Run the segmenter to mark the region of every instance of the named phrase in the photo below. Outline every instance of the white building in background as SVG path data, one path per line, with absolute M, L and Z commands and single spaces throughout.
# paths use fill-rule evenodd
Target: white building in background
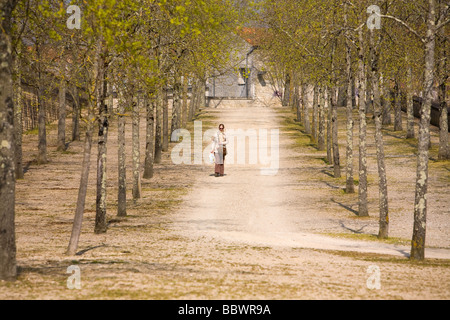
M 211 77 L 207 80 L 207 96 L 209 106 L 216 106 L 226 100 L 253 100 L 258 99 L 262 101 L 273 97 L 274 92 L 261 61 L 259 61 L 257 53 L 258 49 L 258 40 L 254 29 L 247 28 L 242 31 L 236 42 L 236 46 L 229 63 L 229 67 L 225 70 L 221 72 L 217 71 L 215 76 Z

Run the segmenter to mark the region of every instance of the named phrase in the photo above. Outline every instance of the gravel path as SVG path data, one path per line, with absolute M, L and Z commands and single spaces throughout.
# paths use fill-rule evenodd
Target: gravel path
M 334 200 L 328 202 L 330 190 L 341 188 L 316 179 L 320 171 L 311 167 L 310 156 L 292 149 L 292 138 L 280 131 L 279 140 L 279 168 L 274 175 L 263 175 L 261 169 L 269 166 L 259 163 L 250 163 L 249 154 L 258 154 L 258 147 L 247 141 L 246 164 L 236 164 L 238 157 L 238 140 L 231 139 L 233 144 L 227 149 L 237 148 L 226 160 L 225 177 L 212 177 L 213 165 L 204 167 L 205 174 L 198 176 L 194 186 L 185 199 L 187 205 L 181 210 L 177 228 L 192 236 L 219 239 L 225 242 L 263 246 L 351 251 L 394 255 L 399 256 L 409 256 L 410 247 L 406 245 L 391 244 L 374 241 L 359 241 L 326 236 L 317 233 L 324 232 L 344 232 L 362 230 L 376 234 L 377 222 L 375 217 L 357 220 L 355 214 L 341 213 L 345 205 Z M 273 130 L 280 128 L 280 118 L 275 109 L 261 106 L 244 107 L 240 105 L 236 107 L 219 108 L 211 112 L 225 125 L 228 131 L 256 132 L 260 140 L 264 138 L 259 129 Z M 425 255 L 429 258 L 450 259 L 450 248 L 428 248 Z M 263 154 L 269 150 L 260 149 Z

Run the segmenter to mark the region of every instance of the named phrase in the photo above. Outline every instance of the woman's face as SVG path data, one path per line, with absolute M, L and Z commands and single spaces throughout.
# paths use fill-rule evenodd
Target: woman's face
M 219 126 L 219 130 L 222 131 L 224 130 L 224 126 L 220 125 L 222 126 Z

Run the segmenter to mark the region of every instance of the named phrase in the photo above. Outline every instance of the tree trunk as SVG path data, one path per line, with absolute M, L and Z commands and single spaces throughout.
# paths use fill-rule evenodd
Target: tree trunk
M 347 142 L 346 151 L 346 193 L 355 193 L 354 187 L 353 166 L 353 114 L 352 116 L 353 108 L 353 104 L 352 97 L 353 93 L 352 86 L 352 80 L 351 57 L 351 51 L 350 44 L 348 40 L 346 40 L 346 58 L 347 88 L 346 111 L 347 125 L 347 134 L 346 138 Z
M 161 163 L 162 149 L 162 139 L 161 141 L 162 135 L 161 137 L 162 131 L 161 123 L 162 117 L 162 111 L 164 100 L 164 91 L 162 87 L 159 87 L 156 98 L 156 102 L 155 133 L 155 150 L 154 163 L 158 164 Z
M 180 119 L 181 113 L 181 90 L 182 88 L 179 77 L 175 77 L 173 88 L 172 112 L 171 127 L 170 134 L 171 132 L 170 137 L 172 137 L 172 133 L 176 130 L 180 128 L 180 123 L 181 123 Z
M 284 86 L 284 90 L 282 102 L 282 106 L 284 106 L 284 107 L 289 105 L 290 91 L 290 77 L 289 72 L 286 72 L 285 82 Z
M 318 103 L 318 96 L 319 88 L 316 84 L 313 89 L 313 99 L 312 118 L 312 139 L 313 143 L 316 143 L 317 141 L 317 125 Z
M 168 92 L 168 90 L 164 90 L 163 101 L 163 124 L 162 129 L 163 133 L 162 146 L 162 151 L 166 152 L 167 150 L 168 152 L 169 142 L 169 127 L 168 123 L 169 113 Z
M 118 106 L 118 199 L 117 216 L 127 216 L 126 207 L 126 167 L 125 136 L 125 102 L 123 98 L 120 98 Z
M 182 86 L 182 127 L 185 128 L 186 128 L 187 123 L 188 111 L 188 81 L 187 76 L 185 76 L 183 77 Z
M 320 87 L 319 92 L 319 108 L 318 113 L 319 111 L 318 139 L 318 150 L 321 151 L 325 150 L 325 89 L 322 87 Z
M 446 100 L 446 82 L 441 82 L 439 89 L 440 113 L 440 128 L 439 132 L 440 132 L 439 144 L 438 159 L 441 160 L 445 160 L 450 159 L 450 151 L 448 135 L 448 110 Z
M 446 45 L 447 39 L 444 33 L 444 27 L 439 31 L 440 37 L 440 45 L 441 49 L 439 62 L 438 65 L 438 73 L 437 73 L 439 77 L 438 81 L 439 85 L 438 91 L 439 95 L 440 119 L 439 132 L 439 143 L 438 160 L 445 160 L 450 159 L 450 149 L 448 135 L 448 121 L 447 96 L 447 88 L 446 84 L 448 79 L 447 60 L 448 58 Z M 445 8 L 441 3 L 441 13 L 442 15 Z
M 333 159 L 332 152 L 332 108 L 331 93 L 331 89 L 327 87 L 326 89 L 327 91 L 327 106 L 328 104 L 327 111 L 327 160 L 328 164 L 332 164 Z
M 401 100 L 401 94 L 397 80 L 395 82 L 394 93 L 395 97 L 394 114 L 394 131 L 401 131 L 403 130 L 402 121 Z
M 391 108 L 395 108 L 395 101 L 396 97 L 388 85 L 386 80 L 382 77 L 381 76 L 380 93 L 381 97 L 382 117 L 382 125 L 390 125 L 392 124 L 391 113 Z M 374 106 L 372 106 L 373 108 L 374 109 Z M 374 110 L 372 111 L 375 112 Z
M 145 157 L 144 170 L 143 179 L 149 179 L 153 177 L 153 167 L 154 139 L 154 98 L 150 101 L 146 101 L 146 148 Z
M 199 93 L 199 97 L 196 110 L 195 109 L 196 113 L 206 106 L 206 79 L 201 79 L 200 82 Z
M 107 231 L 106 212 L 107 179 L 106 174 L 107 148 L 107 139 L 109 126 L 108 115 L 108 109 L 105 102 L 107 94 L 107 76 L 106 71 L 107 67 L 106 56 L 107 53 L 100 47 L 98 62 L 98 69 L 96 81 L 97 81 L 97 103 L 99 114 L 98 148 L 97 167 L 97 185 L 96 208 L 96 215 L 94 233 L 104 233 Z
M 303 103 L 304 115 L 303 119 L 304 121 L 305 133 L 307 134 L 311 134 L 310 120 L 309 115 L 309 104 L 307 91 L 307 87 L 306 84 L 303 88 L 302 93 L 302 99 Z
M 41 79 L 39 79 L 38 92 L 37 96 L 38 100 L 38 155 L 37 160 L 38 164 L 45 164 L 48 162 L 47 155 L 47 150 L 46 127 L 46 102 L 44 98 L 43 88 L 41 83 Z
M 413 93 L 412 72 L 412 66 L 410 65 L 408 66 L 407 77 L 407 133 L 406 137 L 407 139 L 416 137 L 415 136 L 415 130 L 414 125 L 415 121 L 414 119 L 413 98 Z
M 331 115 L 332 125 L 332 138 L 333 160 L 333 169 L 335 178 L 341 178 L 340 163 L 340 157 L 338 139 L 338 120 L 337 99 L 337 95 L 335 61 L 335 54 L 337 43 L 337 38 L 335 38 L 332 44 L 332 48 L 330 52 L 331 68 L 331 86 L 330 91 L 331 100 L 330 98 L 332 117 Z
M 332 120 L 332 139 L 333 161 L 333 169 L 335 178 L 341 178 L 340 161 L 340 157 L 338 139 L 338 120 L 336 88 L 331 88 L 331 98 Z
M 382 113 L 380 97 L 379 76 L 378 66 L 379 60 L 379 55 L 375 47 L 373 29 L 370 32 L 371 67 L 371 74 L 372 88 L 374 97 L 373 99 L 374 109 L 375 131 L 375 137 L 378 169 L 379 181 L 379 205 L 380 209 L 379 220 L 379 231 L 378 238 L 387 238 L 389 229 L 388 200 L 387 183 L 383 140 L 382 129 Z
M 297 82 L 294 88 L 294 96 L 295 94 L 294 104 L 296 112 L 296 117 L 297 117 L 296 121 L 300 123 L 301 123 L 302 119 L 301 108 L 301 104 L 302 104 L 300 96 L 301 84 L 300 86 Z
M 190 104 L 189 113 L 188 111 L 189 116 L 188 121 L 192 121 L 194 117 L 194 112 L 196 104 L 197 96 L 196 94 L 197 90 L 198 82 L 196 78 L 193 79 L 193 80 L 191 92 Z
M 15 158 L 15 173 L 16 179 L 24 179 L 23 162 L 22 142 L 23 130 L 22 116 L 23 100 L 23 93 L 21 85 L 21 72 L 19 62 L 19 57 L 16 57 L 15 64 L 16 82 L 14 86 L 15 93 L 14 116 L 14 126 Z
M 359 77 L 359 86 L 358 88 L 359 96 L 359 169 L 358 204 L 358 214 L 360 217 L 369 216 L 368 211 L 367 192 L 368 188 L 367 181 L 367 153 L 366 140 L 367 134 L 366 111 L 366 79 L 365 74 L 364 51 L 363 29 L 362 31 L 362 27 L 359 31 L 359 57 L 358 61 Z
M 7 0 L 0 0 L 0 12 L 2 32 L 0 32 L 0 46 L 2 54 L 0 56 L 0 161 L 0 268 L 0 280 L 6 280 L 11 281 L 15 280 L 17 275 L 16 258 L 15 223 L 15 187 L 14 138 L 14 110 L 13 83 L 11 71 L 13 68 L 11 41 L 11 16 L 17 1 Z
M 90 120 L 94 117 L 91 106 L 89 109 L 88 124 L 85 137 L 84 152 L 83 160 L 82 165 L 80 182 L 77 201 L 72 231 L 70 239 L 68 248 L 66 254 L 71 255 L 75 255 L 78 245 L 79 239 L 81 232 L 82 223 L 83 215 L 85 207 L 85 203 L 88 186 L 89 173 L 92 142 L 93 129 L 94 125 Z
M 73 89 L 73 97 L 74 101 L 73 105 L 72 124 L 72 141 L 78 141 L 80 140 L 80 136 L 79 123 L 81 106 L 80 101 L 80 96 L 78 87 L 75 86 Z
M 139 136 L 140 118 L 140 107 L 142 102 L 142 98 L 138 94 L 137 103 L 133 103 L 132 116 L 132 152 L 133 174 L 133 181 L 132 194 L 134 200 L 141 198 L 141 189 L 140 166 L 140 145 L 139 140 L 140 134 Z
M 428 170 L 430 129 L 430 117 L 434 79 L 435 57 L 435 38 L 436 34 L 435 21 L 435 0 L 428 0 L 429 8 L 427 22 L 427 31 L 425 41 L 425 66 L 423 90 L 424 90 L 419 131 L 416 186 L 415 194 L 414 217 L 414 223 L 411 247 L 411 259 L 418 260 L 423 260 L 425 257 L 425 245 L 426 225 L 427 203 Z
M 60 81 L 59 92 L 59 106 L 58 127 L 57 150 L 62 151 L 66 150 L 65 136 L 66 120 L 66 82 L 64 78 L 63 77 Z

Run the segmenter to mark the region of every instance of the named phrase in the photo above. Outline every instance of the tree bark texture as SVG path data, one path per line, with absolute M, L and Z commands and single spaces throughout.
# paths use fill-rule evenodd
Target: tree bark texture
M 407 139 L 416 137 L 415 136 L 415 122 L 414 118 L 413 99 L 413 92 L 412 71 L 412 65 L 408 66 L 407 75 L 407 133 L 406 137 Z
M 162 110 L 164 101 L 164 92 L 162 87 L 160 87 L 157 93 L 156 100 L 155 124 L 155 148 L 154 163 L 158 164 L 159 163 L 161 162 L 162 150 L 162 128 L 161 124 L 162 120 Z
M 141 191 L 140 162 L 140 140 L 139 142 L 140 137 L 139 133 L 140 121 L 140 110 L 142 102 L 142 97 L 138 95 L 137 103 L 133 103 L 132 116 L 132 152 L 133 174 L 133 180 L 132 195 L 134 200 L 141 198 Z
M 346 38 L 346 58 L 347 88 L 346 111 L 347 124 L 346 122 L 347 131 L 346 138 L 347 142 L 346 151 L 346 193 L 355 193 L 354 187 L 353 166 L 353 114 L 352 116 L 353 109 L 353 105 L 352 96 L 353 92 L 352 83 L 353 79 L 352 75 L 351 60 L 351 50 L 349 41 Z
M 316 143 L 317 141 L 318 136 L 317 132 L 318 114 L 318 104 L 319 88 L 316 84 L 313 89 L 313 96 L 312 115 L 312 139 L 313 143 Z
M 435 60 L 435 39 L 436 35 L 435 18 L 436 15 L 435 0 L 428 0 L 429 8 L 427 20 L 427 29 L 425 41 L 425 66 L 423 90 L 423 99 L 419 129 L 416 185 L 415 192 L 414 215 L 414 220 L 413 233 L 411 245 L 411 259 L 416 260 L 423 260 L 425 257 L 425 245 L 426 227 L 427 205 L 428 170 L 429 154 L 429 150 L 431 106 L 433 97 L 433 93 Z
M 12 72 L 13 66 L 11 40 L 11 20 L 12 12 L 17 2 L 12 0 L 0 0 L 0 21 L 2 29 L 0 33 L 0 68 L 0 280 L 6 280 L 11 281 L 15 280 L 17 275 L 16 256 L 15 223 L 15 186 L 14 137 L 14 105 Z
M 358 198 L 358 215 L 362 217 L 369 215 L 368 211 L 367 192 L 368 188 L 367 179 L 367 148 L 366 144 L 367 140 L 366 105 L 366 80 L 365 73 L 363 32 L 360 28 L 359 35 L 359 48 L 358 69 L 359 85 L 358 83 L 359 100 L 358 98 L 359 104 L 359 175 Z
M 320 151 L 324 151 L 325 149 L 325 89 L 322 87 L 320 87 L 319 91 L 319 95 L 318 116 L 318 150 Z
M 389 229 L 388 198 L 387 180 L 386 173 L 384 148 L 382 130 L 382 112 L 380 94 L 380 87 L 379 80 L 380 78 L 378 68 L 379 58 L 379 54 L 375 47 L 373 30 L 371 30 L 370 35 L 371 65 L 371 76 L 373 95 L 375 130 L 375 139 L 376 147 L 379 182 L 379 229 L 378 238 L 387 238 Z
M 88 126 L 86 131 L 85 138 L 83 158 L 81 170 L 81 175 L 76 207 L 74 219 L 71 236 L 69 242 L 68 248 L 66 254 L 71 255 L 75 255 L 78 245 L 79 239 L 81 232 L 82 223 L 83 215 L 85 207 L 85 203 L 88 186 L 89 173 L 90 169 L 90 161 L 92 145 L 92 141 L 93 129 L 94 125 L 91 119 L 95 118 L 90 110 L 88 118 Z
M 108 108 L 106 103 L 107 91 L 107 66 L 106 57 L 107 53 L 100 44 L 99 52 L 99 56 L 97 61 L 98 69 L 96 80 L 97 84 L 97 106 L 99 114 L 98 119 L 99 128 L 98 135 L 97 176 L 96 213 L 94 232 L 97 233 L 104 233 L 107 231 L 106 212 L 107 208 L 106 204 L 107 188 L 106 166 L 107 156 L 107 141 L 109 125 L 108 112 Z
M 65 137 L 66 121 L 66 82 L 64 78 L 63 77 L 60 81 L 59 90 L 59 104 L 58 127 L 57 150 L 62 151 L 66 149 Z
M 143 179 L 149 179 L 153 177 L 154 150 L 154 112 L 155 100 L 151 99 L 146 101 L 146 143 L 144 168 Z
M 117 216 L 127 216 L 126 207 L 126 161 L 125 142 L 126 144 L 125 135 L 125 128 L 126 124 L 125 117 L 125 102 L 122 96 L 119 100 L 118 109 L 118 199 Z

